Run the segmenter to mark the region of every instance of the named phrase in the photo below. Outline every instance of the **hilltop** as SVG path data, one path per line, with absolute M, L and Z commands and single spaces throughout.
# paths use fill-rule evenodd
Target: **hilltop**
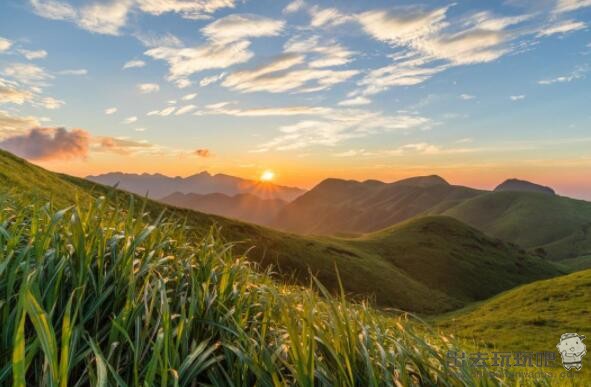
M 114 206 L 127 207 L 131 196 L 139 210 L 155 217 L 164 212 L 170 217 L 184 223 L 191 233 L 198 238 L 208 233 L 212 225 L 219 227 L 224 240 L 236 242 L 235 251 L 247 252 L 250 259 L 265 267 L 271 264 L 285 276 L 301 283 L 308 283 L 311 271 L 330 289 L 339 289 L 334 265 L 338 267 L 345 290 L 352 296 L 372 297 L 378 305 L 425 313 L 436 313 L 457 308 L 469 301 L 535 279 L 561 274 L 561 270 L 540 258 L 527 255 L 516 247 L 489 238 L 459 222 L 453 222 L 437 217 L 421 220 L 422 228 L 418 233 L 415 222 L 385 231 L 387 238 L 376 235 L 356 239 L 298 236 L 195 211 L 180 209 L 137 196 L 126 194 L 113 188 L 70 176 L 51 173 L 5 152 L 0 152 L 2 187 L 13 187 L 13 191 L 36 199 L 54 197 L 58 205 L 64 206 L 105 194 Z M 424 280 L 432 275 L 437 278 L 434 268 L 438 262 L 468 262 L 465 267 L 452 268 L 463 275 L 469 275 L 484 285 L 485 290 L 480 294 L 460 280 L 444 282 L 440 285 Z M 404 258 L 416 248 L 431 246 L 424 260 L 418 261 L 412 269 L 404 265 Z M 509 264 L 516 268 L 507 281 L 496 277 L 505 273 Z M 445 249 L 439 249 L 432 244 L 439 239 L 447 241 Z M 412 245 L 387 241 L 403 241 L 413 234 Z M 491 260 L 491 256 L 505 258 Z M 449 224 L 442 229 L 440 223 Z M 475 270 L 482 264 L 482 270 Z
M 161 174 L 137 174 L 116 172 L 93 176 L 88 176 L 87 179 L 94 182 L 109 186 L 117 185 L 120 189 L 143 196 L 147 195 L 154 199 L 160 199 L 177 192 L 186 194 L 191 193 L 204 195 L 215 193 L 220 193 L 231 196 L 242 194 L 252 194 L 264 199 L 278 199 L 286 201 L 291 201 L 306 192 L 299 188 L 276 185 L 271 183 L 245 179 L 224 174 L 211 174 L 205 171 L 186 177 L 171 177 Z
M 536 192 L 543 193 L 551 195 L 555 195 L 555 191 L 550 187 L 544 186 L 527 181 L 516 179 L 509 179 L 498 185 L 494 190 L 495 192 L 510 191 L 532 192 Z

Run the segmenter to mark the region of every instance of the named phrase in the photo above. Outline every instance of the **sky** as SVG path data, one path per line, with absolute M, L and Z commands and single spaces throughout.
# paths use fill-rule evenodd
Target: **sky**
M 0 4 L 0 146 L 48 169 L 80 176 L 116 171 L 187 176 L 203 170 L 254 179 L 271 169 L 278 184 L 310 188 L 327 177 L 392 181 L 411 176 L 438 174 L 452 183 L 491 189 L 506 178 L 517 177 L 552 186 L 559 194 L 591 200 L 591 0 L 411 1 L 143 0 L 94 1 L 56 0 L 3 0 Z

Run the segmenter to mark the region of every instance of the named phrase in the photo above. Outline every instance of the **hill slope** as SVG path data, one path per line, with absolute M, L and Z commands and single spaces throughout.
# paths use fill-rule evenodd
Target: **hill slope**
M 559 196 L 551 196 L 543 193 L 506 191 L 507 192 L 488 192 L 473 198 L 468 199 L 451 208 L 435 212 L 456 218 L 496 237 L 516 243 L 527 249 L 543 248 L 552 259 L 562 259 L 591 254 L 591 203 Z
M 224 174 L 212 175 L 205 171 L 185 178 L 179 177 L 171 177 L 160 174 L 137 174 L 117 172 L 94 176 L 87 176 L 88 180 L 109 186 L 117 184 L 120 189 L 155 199 L 159 199 L 172 194 L 176 192 L 202 194 L 220 193 L 232 196 L 239 194 L 252 194 L 264 199 L 278 199 L 290 201 L 306 192 L 298 188 L 281 186 L 270 183 L 244 179 Z
M 203 195 L 191 193 L 187 194 L 176 192 L 159 200 L 160 202 L 182 208 L 185 208 L 236 219 L 255 224 L 266 225 L 272 221 L 286 204 L 286 202 L 280 199 L 262 199 L 257 196 L 250 194 L 240 194 L 233 196 L 218 193 Z
M 418 215 L 442 215 L 454 217 L 494 237 L 509 241 L 531 250 L 540 249 L 539 253 L 554 259 L 565 259 L 591 254 L 591 203 L 555 195 L 551 189 L 523 181 L 509 180 L 492 192 L 451 185 L 436 175 L 408 179 L 389 184 L 377 181 L 362 182 L 328 179 L 287 205 L 279 214 L 273 226 L 285 230 L 302 234 L 318 234 L 322 235 L 357 234 L 376 231 Z
M 451 206 L 455 202 L 478 195 L 480 191 L 464 187 L 451 185 L 438 176 L 427 176 L 402 180 L 394 183 L 385 183 L 371 180 L 363 182 L 327 179 L 286 206 L 279 214 L 273 226 L 284 230 L 306 234 L 366 233 L 379 230 L 418 215 L 442 203 L 447 203 Z
M 372 296 L 379 305 L 424 313 L 436 313 L 457 308 L 472 299 L 480 299 L 481 295 L 457 281 L 458 289 L 450 281 L 439 287 L 424 280 L 425 274 L 431 272 L 435 261 L 450 261 L 446 254 L 438 253 L 436 246 L 430 251 L 429 261 L 423 261 L 412 270 L 391 257 L 396 256 L 394 250 L 405 245 L 380 246 L 380 241 L 371 241 L 371 250 L 364 239 L 353 240 L 323 237 L 305 237 L 283 233 L 266 228 L 189 210 L 183 210 L 132 195 L 136 202 L 144 202 L 143 208 L 136 210 L 150 213 L 154 218 L 164 211 L 169 216 L 185 222 L 187 227 L 198 236 L 202 236 L 214 225 L 220 226 L 222 235 L 226 240 L 239 242 L 236 248 L 240 253 L 248 250 L 248 257 L 264 266 L 271 264 L 276 265 L 281 272 L 297 281 L 309 282 L 309 271 L 315 274 L 330 290 L 339 288 L 334 264 L 337 265 L 346 291 L 353 295 Z M 59 199 L 58 203 L 65 206 L 79 198 L 84 200 L 101 195 L 108 195 L 113 205 L 128 206 L 130 196 L 115 189 L 70 176 L 51 173 L 6 153 L 0 151 L 3 183 L 0 192 L 7 187 L 12 187 L 26 197 L 55 197 Z M 517 248 L 500 244 L 493 256 L 507 255 L 508 261 L 533 263 L 522 274 L 495 288 L 491 285 L 499 279 L 492 278 L 487 270 L 461 271 L 471 275 L 491 289 L 503 290 L 511 286 L 552 275 L 559 275 L 561 271 L 542 259 L 524 256 Z M 494 246 L 482 247 L 482 255 L 475 252 L 465 253 L 466 246 L 482 244 L 485 237 L 472 231 L 461 238 L 445 235 L 445 231 L 470 228 L 455 221 L 454 227 L 442 230 L 428 227 L 415 235 L 415 246 L 428 245 L 438 238 L 449 241 L 449 250 L 458 259 L 465 255 L 476 266 L 480 260 L 484 265 L 495 265 L 496 260 L 487 262 L 487 257 L 495 250 Z M 405 233 L 404 228 L 396 228 L 386 232 L 392 233 L 391 238 L 396 239 L 395 233 Z M 430 218 L 424 222 L 438 224 L 441 218 Z M 492 271 L 499 273 L 505 270 L 503 265 Z M 39 188 L 35 184 L 37 179 L 43 183 Z M 498 243 L 487 240 L 486 244 Z
M 448 314 L 437 320 L 441 327 L 457 336 L 472 340 L 481 345 L 501 351 L 554 351 L 562 333 L 575 332 L 590 337 L 591 333 L 590 319 L 591 313 L 591 270 L 587 270 L 547 280 L 539 281 L 510 290 L 480 304 Z M 579 380 L 591 380 L 591 367 L 585 366 Z

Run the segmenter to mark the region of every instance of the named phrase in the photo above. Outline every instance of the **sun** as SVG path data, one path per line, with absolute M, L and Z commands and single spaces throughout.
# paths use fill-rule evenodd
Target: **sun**
M 260 177 L 260 180 L 264 182 L 268 182 L 272 181 L 275 177 L 275 173 L 273 171 L 269 170 L 264 170 Z

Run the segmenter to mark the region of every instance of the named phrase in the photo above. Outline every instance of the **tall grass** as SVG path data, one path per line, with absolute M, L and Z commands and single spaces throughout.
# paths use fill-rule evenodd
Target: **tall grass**
M 305 386 L 498 385 L 500 381 L 488 376 L 474 373 L 468 368 L 448 369 L 444 355 L 448 347 L 447 340 L 424 328 L 419 335 L 404 317 L 388 317 L 374 311 L 365 303 L 351 304 L 343 296 L 333 297 L 318 283 L 313 284 L 315 290 L 290 286 L 274 282 L 270 273 L 257 271 L 245 258 L 232 255 L 232 245 L 223 243 L 214 229 L 207 235 L 198 236 L 174 219 L 151 218 L 132 203 L 128 209 L 112 208 L 104 197 L 89 205 L 80 205 L 58 210 L 48 204 L 40 207 L 21 202 L 12 195 L 0 198 L 0 385 L 80 386 L 84 385 L 155 386 L 192 386 L 204 384 L 218 386 L 274 386 L 293 385 Z

